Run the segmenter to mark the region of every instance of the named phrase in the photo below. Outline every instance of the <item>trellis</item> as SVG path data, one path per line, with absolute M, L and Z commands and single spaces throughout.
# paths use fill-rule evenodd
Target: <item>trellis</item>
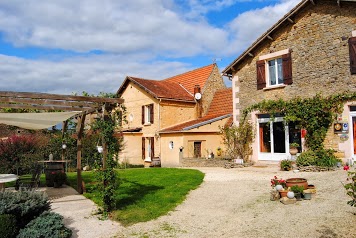
M 83 189 L 81 171 L 82 143 L 82 139 L 86 115 L 94 113 L 101 115 L 100 119 L 105 120 L 108 112 L 109 111 L 123 103 L 125 100 L 118 98 L 112 98 L 94 97 L 82 96 L 64 95 L 40 93 L 22 92 L 0 91 L 0 108 L 21 109 L 27 109 L 43 111 L 75 111 L 79 113 L 74 116 L 77 118 L 77 126 L 76 130 L 77 136 L 77 189 L 80 194 L 83 194 Z M 104 166 L 107 154 L 107 147 L 105 142 L 103 139 L 103 164 Z M 67 126 L 67 120 L 63 122 L 62 133 L 62 138 L 64 134 Z M 26 113 L 24 113 L 24 117 L 26 117 Z

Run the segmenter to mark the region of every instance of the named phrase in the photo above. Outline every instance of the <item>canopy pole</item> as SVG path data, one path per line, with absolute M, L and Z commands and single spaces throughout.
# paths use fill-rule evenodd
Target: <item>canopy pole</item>
M 65 133 L 66 133 L 68 121 L 66 120 L 67 121 L 63 121 L 62 126 L 62 137 L 61 135 L 62 140 L 62 144 L 63 146 L 63 141 Z M 65 153 L 66 149 L 62 147 L 62 151 L 61 160 L 64 161 L 65 159 Z
M 82 148 L 82 139 L 83 135 L 84 125 L 86 114 L 84 114 L 78 117 L 77 132 L 77 190 L 79 194 L 83 194 L 83 185 L 81 173 L 81 166 Z

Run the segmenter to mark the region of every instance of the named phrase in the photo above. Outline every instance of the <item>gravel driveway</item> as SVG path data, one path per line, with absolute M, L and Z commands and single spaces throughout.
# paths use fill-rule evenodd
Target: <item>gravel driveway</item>
M 76 230 L 75 237 L 164 237 L 310 237 L 356 237 L 356 209 L 346 204 L 349 199 L 341 183 L 345 181 L 347 176 L 343 170 L 328 172 L 302 172 L 298 173 L 279 171 L 276 166 L 262 167 L 254 167 L 230 169 L 218 168 L 197 168 L 206 174 L 204 181 L 200 187 L 190 193 L 185 201 L 169 214 L 152 221 L 141 223 L 128 227 L 122 227 L 120 224 L 108 221 L 104 223 L 91 216 L 89 207 L 87 217 L 82 213 L 76 217 L 74 210 L 65 209 L 65 203 L 54 203 L 55 210 L 65 216 L 68 226 Z M 306 178 L 310 184 L 315 184 L 317 191 L 317 195 L 310 200 L 305 200 L 289 205 L 284 205 L 277 201 L 270 201 L 269 193 L 270 189 L 270 179 L 275 175 L 282 178 L 301 177 Z

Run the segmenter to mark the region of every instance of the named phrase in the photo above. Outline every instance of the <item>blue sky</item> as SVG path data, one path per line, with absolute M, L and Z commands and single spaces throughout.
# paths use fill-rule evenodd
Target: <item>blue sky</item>
M 210 64 L 215 60 L 221 71 L 236 58 L 254 41 L 301 0 L 167 0 L 75 0 L 51 0 L 39 2 L 35 0 L 0 0 L 0 63 L 0 91 L 39 92 L 65 94 L 80 93 L 84 91 L 94 94 L 101 92 L 116 92 L 127 75 L 159 80 L 200 67 Z

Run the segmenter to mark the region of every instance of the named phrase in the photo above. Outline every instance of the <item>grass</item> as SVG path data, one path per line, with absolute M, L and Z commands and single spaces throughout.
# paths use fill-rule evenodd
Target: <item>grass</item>
M 126 226 L 141 222 L 152 220 L 166 214 L 171 211 L 178 205 L 183 202 L 186 196 L 191 190 L 195 189 L 202 183 L 204 176 L 202 172 L 195 170 L 187 169 L 165 168 L 152 168 L 148 169 L 132 169 L 118 170 L 119 180 L 120 185 L 115 194 L 116 210 L 110 214 L 111 218 L 120 222 Z M 86 188 L 85 196 L 93 201 L 100 206 L 102 205 L 100 193 L 95 187 L 95 176 L 94 172 L 83 172 L 82 175 Z M 73 188 L 77 188 L 76 181 L 76 173 L 67 173 L 69 182 Z

